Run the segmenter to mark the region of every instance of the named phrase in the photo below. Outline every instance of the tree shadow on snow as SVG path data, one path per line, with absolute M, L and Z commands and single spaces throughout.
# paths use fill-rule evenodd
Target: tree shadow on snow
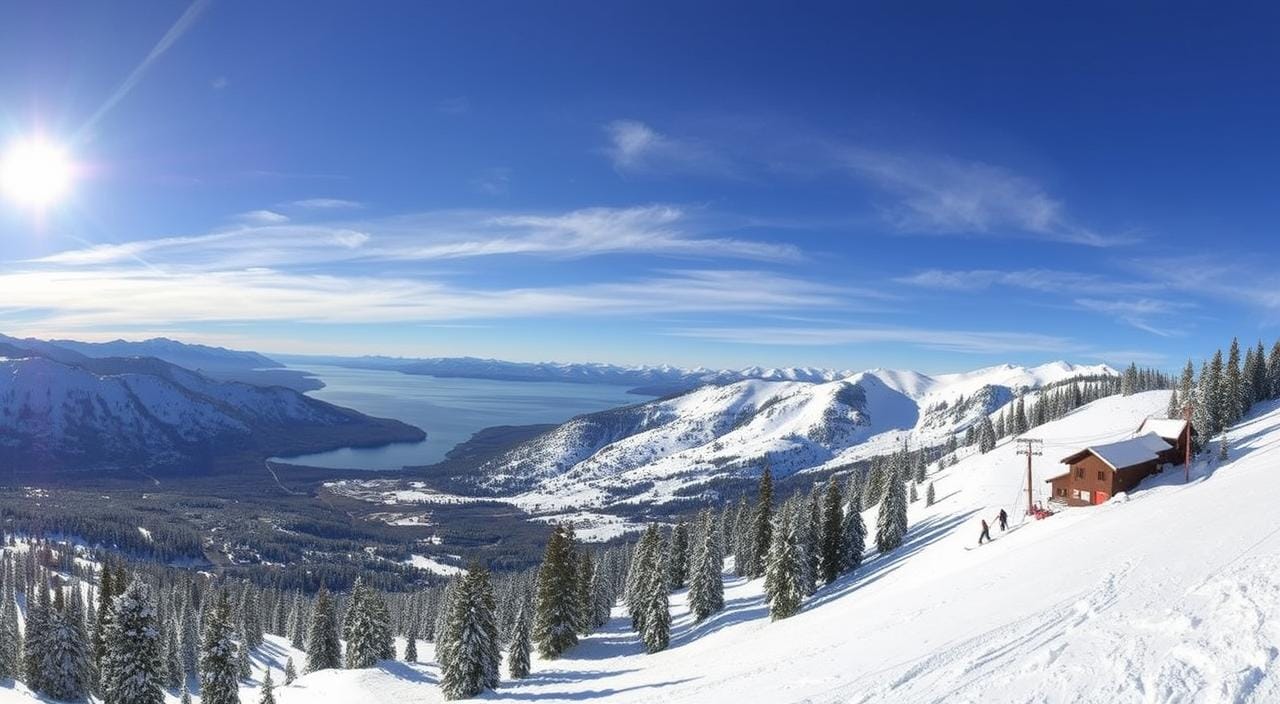
M 624 693 L 649 689 L 659 689 L 692 681 L 697 678 L 686 678 L 675 680 L 617 688 L 607 688 L 595 690 L 552 692 L 541 691 L 533 692 L 519 692 L 504 688 L 494 692 L 487 692 L 480 698 L 500 697 L 504 699 L 521 700 L 547 700 L 584 701 L 598 699 L 608 699 Z M 662 697 L 660 693 L 655 693 L 651 701 L 661 701 Z
M 808 610 L 844 596 L 850 592 L 873 583 L 900 567 L 903 561 L 972 519 L 980 510 L 975 509 L 967 512 L 946 517 L 930 517 L 910 528 L 902 545 L 886 555 L 878 554 L 851 573 L 840 578 L 835 582 L 822 588 L 804 604 L 804 610 Z M 974 526 L 974 540 L 978 538 L 979 528 Z M 868 539 L 874 540 L 874 533 L 869 530 Z

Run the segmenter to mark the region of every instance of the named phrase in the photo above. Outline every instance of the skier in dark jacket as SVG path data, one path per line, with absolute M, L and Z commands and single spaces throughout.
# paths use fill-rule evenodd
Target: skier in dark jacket
M 1004 532 L 1007 528 L 1008 516 L 1007 512 L 1003 509 L 1001 509 L 998 515 L 998 520 L 1001 532 Z
M 992 539 L 989 532 L 989 526 L 985 519 L 981 519 L 982 530 L 981 535 L 979 541 L 979 545 L 981 545 L 987 541 L 991 541 Z

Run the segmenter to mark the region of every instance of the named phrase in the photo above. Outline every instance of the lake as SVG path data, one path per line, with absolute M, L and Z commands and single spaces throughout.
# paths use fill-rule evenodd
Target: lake
M 292 366 L 288 368 L 308 371 L 325 383 L 325 388 L 307 393 L 312 397 L 373 416 L 397 419 L 423 429 L 428 439 L 417 443 L 400 443 L 374 448 L 348 448 L 288 458 L 274 458 L 278 461 L 319 467 L 385 470 L 436 463 L 444 459 L 447 452 L 479 430 L 492 426 L 559 423 L 581 414 L 647 401 L 650 397 L 625 393 L 629 387 L 574 383 L 502 381 L 410 375 L 393 371 L 358 369 L 322 365 Z

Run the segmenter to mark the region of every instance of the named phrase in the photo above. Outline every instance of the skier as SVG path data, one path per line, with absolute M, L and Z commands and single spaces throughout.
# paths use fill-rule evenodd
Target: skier
M 985 519 L 981 519 L 982 530 L 981 535 L 979 541 L 979 545 L 981 545 L 987 541 L 991 541 L 992 539 L 989 533 L 989 526 Z
M 1006 531 L 1007 527 L 1008 515 L 1006 511 L 1002 508 L 998 515 L 998 520 L 1000 528 L 1002 532 Z

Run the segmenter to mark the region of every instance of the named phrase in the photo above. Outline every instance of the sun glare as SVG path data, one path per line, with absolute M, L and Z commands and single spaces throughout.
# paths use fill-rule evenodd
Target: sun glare
M 21 206 L 37 209 L 43 209 L 53 205 L 63 197 L 70 188 L 73 176 L 73 167 L 67 152 L 64 148 L 40 138 L 28 138 L 13 143 L 6 149 L 0 162 L 0 189 L 8 199 Z

